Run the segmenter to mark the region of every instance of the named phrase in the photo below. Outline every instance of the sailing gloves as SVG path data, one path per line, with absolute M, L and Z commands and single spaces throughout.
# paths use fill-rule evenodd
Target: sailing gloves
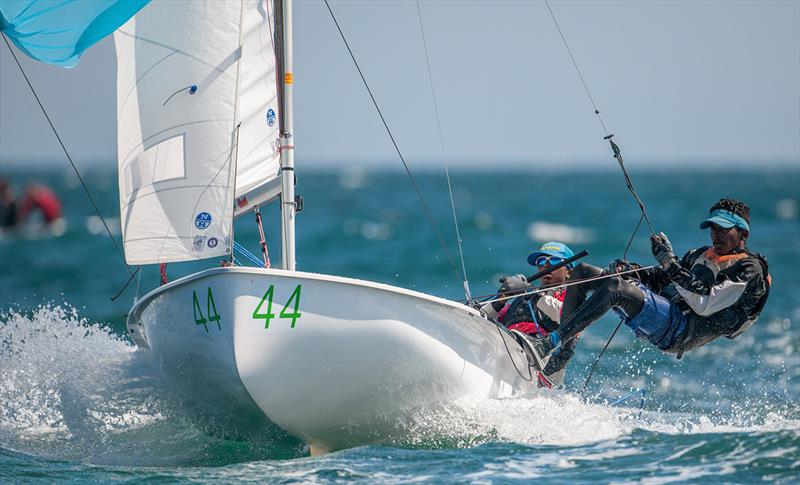
M 677 263 L 677 259 L 673 251 L 672 245 L 666 235 L 662 232 L 657 235 L 653 234 L 651 236 L 651 250 L 656 260 L 664 271 L 669 270 L 673 265 Z
M 531 287 L 523 273 L 511 276 L 504 276 L 498 281 L 502 284 L 498 292 L 502 294 L 523 292 L 527 290 Z
M 616 274 L 624 271 L 628 269 L 630 264 L 629 262 L 623 259 L 615 259 L 610 263 L 605 270 L 605 274 L 611 275 L 612 274 Z
M 522 293 L 530 289 L 531 287 L 525 276 L 521 274 L 510 276 L 505 276 L 499 279 L 501 285 L 498 291 L 498 296 L 510 296 L 517 293 Z M 498 311 L 497 305 L 501 308 L 506 304 L 506 301 L 496 301 L 491 304 Z
M 609 264 L 604 273 L 609 275 L 614 274 L 623 273 L 622 278 L 628 279 L 641 280 L 641 274 L 637 271 L 632 271 L 642 268 L 640 264 L 630 262 L 624 259 L 616 259 Z

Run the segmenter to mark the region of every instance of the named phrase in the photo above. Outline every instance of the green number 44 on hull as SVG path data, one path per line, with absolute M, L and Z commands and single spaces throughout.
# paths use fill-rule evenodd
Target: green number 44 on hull
M 274 294 L 274 285 L 270 285 L 255 309 L 252 315 L 253 319 L 264 319 L 265 323 L 264 329 L 268 329 L 270 321 L 275 315 L 272 311 L 273 298 Z M 295 328 L 296 322 L 301 316 L 299 312 L 301 285 L 297 285 L 279 315 L 279 318 L 292 320 L 290 328 Z M 266 302 L 266 313 L 259 313 Z M 290 312 L 286 311 L 292 306 L 293 310 Z
M 193 291 L 193 297 L 194 319 L 196 325 L 203 325 L 207 333 L 208 331 L 207 323 L 216 322 L 221 331 L 221 327 L 220 323 L 221 318 L 217 310 L 214 300 L 212 291 L 210 287 L 208 287 L 207 294 L 207 312 L 208 318 L 205 317 L 202 312 L 196 291 Z

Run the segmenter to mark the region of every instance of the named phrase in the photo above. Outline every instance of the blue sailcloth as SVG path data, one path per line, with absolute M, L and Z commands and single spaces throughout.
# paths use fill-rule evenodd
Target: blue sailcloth
M 146 5 L 151 0 L 0 0 L 0 31 L 13 41 L 15 45 L 29 56 L 39 61 L 68 68 L 76 65 L 84 51 L 103 38 L 112 33 Z

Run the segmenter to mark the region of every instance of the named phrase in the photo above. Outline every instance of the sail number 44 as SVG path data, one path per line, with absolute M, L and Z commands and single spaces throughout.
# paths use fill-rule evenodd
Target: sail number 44
M 270 285 L 258 304 L 255 309 L 252 315 L 253 319 L 264 319 L 264 328 L 268 330 L 271 319 L 277 317 L 273 312 L 274 285 Z M 284 306 L 279 313 L 278 318 L 291 320 L 290 328 L 295 328 L 296 322 L 302 316 L 299 311 L 301 291 L 301 285 L 297 285 Z
M 193 291 L 193 301 L 194 319 L 196 325 L 203 325 L 207 333 L 209 332 L 208 327 L 208 323 L 216 323 L 219 329 L 221 330 L 220 322 L 221 318 L 217 310 L 213 296 L 212 290 L 209 286 L 207 289 L 206 302 L 206 313 L 204 316 L 200 303 L 200 299 L 199 299 L 196 291 Z

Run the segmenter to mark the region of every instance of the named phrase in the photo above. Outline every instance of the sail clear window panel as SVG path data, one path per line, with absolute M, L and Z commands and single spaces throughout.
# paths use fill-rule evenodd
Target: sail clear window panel
M 184 179 L 186 175 L 186 160 L 184 140 L 186 135 L 181 134 L 150 146 L 130 163 L 127 169 L 127 181 L 126 194 L 129 199 L 132 194 L 143 186 L 169 180 Z

